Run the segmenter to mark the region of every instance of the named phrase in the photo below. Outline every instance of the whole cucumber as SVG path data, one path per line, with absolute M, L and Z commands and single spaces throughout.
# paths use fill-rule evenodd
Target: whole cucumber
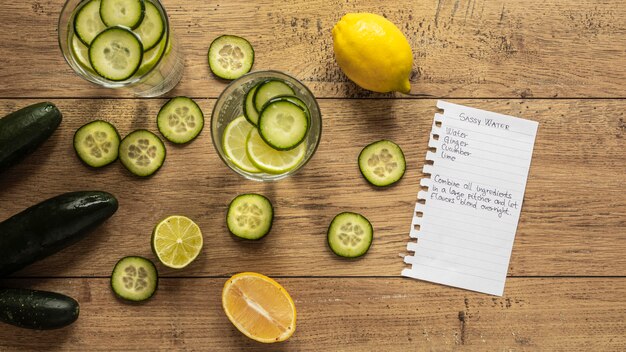
M 58 293 L 25 289 L 12 289 L 0 288 L 0 321 L 20 327 L 34 329 L 54 329 L 63 327 L 75 322 L 79 315 L 79 305 L 77 301 L 70 297 Z
M 0 277 L 8 275 L 38 260 L 57 252 L 83 238 L 87 232 L 103 222 L 115 213 L 118 207 L 117 199 L 109 193 L 97 191 L 83 191 L 66 193 L 44 201 L 25 210 L 0 223 Z
M 0 173 L 19 161 L 24 157 L 32 152 L 49 137 L 57 128 L 61 122 L 62 118 L 62 114 L 53 103 L 43 102 L 28 106 L 3 117 L 0 121 Z

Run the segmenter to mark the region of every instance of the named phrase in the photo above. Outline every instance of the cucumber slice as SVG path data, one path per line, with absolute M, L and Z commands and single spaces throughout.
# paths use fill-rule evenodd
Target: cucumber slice
M 76 13 L 73 24 L 75 33 L 85 45 L 89 46 L 94 38 L 101 32 L 106 29 L 106 25 L 101 21 L 100 12 L 101 0 L 91 0 L 86 3 Z
M 269 232 L 272 226 L 273 218 L 273 207 L 268 198 L 258 194 L 243 194 L 234 198 L 230 203 L 227 214 L 227 225 L 230 232 L 234 235 L 243 239 L 256 240 L 261 238 Z
M 307 114 L 307 115 L 311 115 L 310 114 L 308 107 L 304 101 L 298 97 L 294 95 L 279 95 L 269 100 L 266 104 L 268 104 L 277 101 L 281 101 L 285 100 L 295 104 L 301 107 Z
M 204 125 L 204 116 L 202 111 L 195 101 L 186 97 L 180 96 L 169 100 L 160 110 L 157 117 L 157 122 L 158 128 L 162 135 L 168 140 L 177 144 L 183 144 L 195 139 L 202 130 Z
M 255 93 L 253 98 L 256 110 L 260 112 L 262 109 L 264 104 L 268 102 L 272 98 L 282 95 L 296 95 L 292 88 L 283 81 L 278 79 L 269 79 L 260 84 Z
M 244 101 L 243 110 L 245 118 L 253 125 L 256 126 L 258 122 L 259 115 L 254 104 L 254 100 L 253 100 L 255 93 L 259 86 L 264 82 L 259 82 L 249 90 L 246 94 Z
M 165 25 L 161 13 L 153 3 L 146 1 L 145 4 L 145 14 L 142 21 L 134 31 L 134 33 L 138 35 L 143 45 L 145 52 L 155 47 L 161 40 L 165 31 Z
M 139 39 L 133 32 L 121 27 L 112 27 L 102 32 L 93 40 L 89 50 L 89 56 L 91 65 L 100 76 L 113 81 L 121 81 L 129 78 L 139 69 L 143 56 L 143 48 Z
M 74 58 L 78 64 L 90 72 L 95 73 L 95 72 L 91 66 L 89 59 L 89 55 L 88 54 L 89 48 L 83 44 L 80 40 L 76 34 L 72 38 L 71 48 Z
M 121 163 L 133 174 L 142 177 L 150 176 L 156 172 L 162 165 L 166 156 L 166 151 L 165 146 L 159 137 L 147 130 L 136 130 L 125 137 L 121 142 L 119 148 L 119 155 Z
M 368 182 L 376 186 L 388 186 L 400 180 L 404 174 L 406 167 L 406 163 L 404 155 L 400 147 L 392 141 L 386 140 L 381 140 L 370 144 L 364 148 L 359 155 L 358 160 L 360 172 Z
M 309 120 L 305 111 L 298 105 L 287 100 L 280 100 L 265 104 L 260 114 L 258 122 L 258 129 L 261 136 L 266 143 L 277 150 L 289 150 L 294 148 L 304 141 L 309 128 Z
M 114 293 L 120 298 L 131 301 L 143 301 L 152 297 L 156 290 L 158 285 L 158 273 L 154 264 L 149 260 L 145 258 L 137 256 L 129 256 L 123 258 L 118 261 L 113 270 L 111 277 L 111 287 Z
M 371 224 L 365 217 L 360 214 L 351 212 L 344 212 L 335 216 L 328 229 L 327 235 L 327 239 L 329 246 L 334 253 L 339 256 L 349 258 L 355 258 L 364 255 L 370 248 L 373 238 L 373 228 Z
M 102 21 L 107 27 L 118 26 L 122 26 L 134 29 L 139 26 L 143 19 L 144 18 L 145 8 L 144 0 L 101 0 L 99 11 Z
M 211 71 L 218 77 L 223 79 L 232 80 L 240 77 L 251 70 L 254 60 L 254 51 L 250 43 L 245 39 L 241 37 L 230 35 L 223 35 L 213 40 L 208 51 L 208 60 Z
M 77 130 L 74 136 L 73 143 L 74 149 L 81 161 L 90 166 L 97 168 L 105 166 L 116 160 L 118 156 L 118 150 L 120 142 L 120 137 L 114 126 L 108 122 L 100 120 L 96 120 L 84 125 Z

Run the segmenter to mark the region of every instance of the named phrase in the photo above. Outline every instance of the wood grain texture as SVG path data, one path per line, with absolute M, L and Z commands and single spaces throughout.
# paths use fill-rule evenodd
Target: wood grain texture
M 261 183 L 245 180 L 232 172 L 219 159 L 211 142 L 209 124 L 213 100 L 198 100 L 207 117 L 205 129 L 197 140 L 183 147 L 167 144 L 168 156 L 162 169 L 150 179 L 133 178 L 118 162 L 101 170 L 92 170 L 81 164 L 72 150 L 72 137 L 76 128 L 93 119 L 100 118 L 113 122 L 123 136 L 136 128 L 156 129 L 155 116 L 165 99 L 126 100 L 55 99 L 65 118 L 61 127 L 36 153 L 0 176 L 0 218 L 4 219 L 37 202 L 66 191 L 92 189 L 106 190 L 116 195 L 121 203 L 119 211 L 87 239 L 20 272 L 17 276 L 107 276 L 118 259 L 126 255 L 142 255 L 154 259 L 148 243 L 152 229 L 159 220 L 171 214 L 184 214 L 195 220 L 204 232 L 205 246 L 200 258 L 183 271 L 162 270 L 164 276 L 214 276 L 249 270 L 275 275 L 397 276 L 404 266 L 399 254 L 405 254 L 409 228 L 436 102 L 431 100 L 322 99 L 323 135 L 319 149 L 309 164 L 296 176 L 274 183 Z M 539 121 L 539 129 L 524 203 L 509 270 L 509 276 L 597 275 L 626 276 L 626 200 L 622 192 L 626 165 L 626 127 L 625 100 L 456 100 L 454 102 Z M 254 243 L 238 240 L 229 234 L 225 225 L 226 208 L 232 198 L 243 192 L 257 192 L 267 195 L 274 203 L 276 214 L 273 230 L 265 239 Z M 356 161 L 361 148 L 371 142 L 383 138 L 394 140 L 404 149 L 408 164 L 407 174 L 396 186 L 382 190 L 369 186 L 359 173 Z M 350 262 L 334 256 L 326 246 L 326 229 L 333 215 L 346 210 L 361 212 L 373 222 L 376 238 L 369 253 L 362 259 Z M 0 115 L 34 100 L 0 100 Z
M 379 96 L 360 89 L 347 80 L 336 65 L 332 48 L 331 29 L 343 14 L 351 12 L 373 12 L 385 15 L 405 33 L 413 49 L 415 58 L 411 80 L 414 92 L 450 97 L 626 97 L 626 50 L 626 11 L 622 0 L 595 1 L 591 0 L 533 0 L 521 2 L 476 0 L 436 1 L 381 1 L 299 0 L 283 1 L 277 6 L 275 1 L 245 1 L 163 0 L 185 56 L 185 73 L 182 83 L 170 95 L 181 94 L 196 97 L 217 97 L 226 85 L 209 74 L 206 53 L 212 39 L 224 33 L 240 35 L 249 39 L 257 50 L 254 70 L 275 69 L 291 73 L 308 84 L 318 97 L 359 97 Z M 0 97 L 24 97 L 127 96 L 131 93 L 97 88 L 76 76 L 64 61 L 57 44 L 57 23 L 63 0 L 34 0 L 24 2 L 4 1 L 0 3 L 0 48 L 4 54 L 0 56 Z
M 139 305 L 124 304 L 113 296 L 107 279 L 7 280 L 4 285 L 53 289 L 77 298 L 81 306 L 80 317 L 74 325 L 55 331 L 33 331 L 2 325 L 0 329 L 0 350 L 41 351 L 69 350 L 82 351 L 318 351 L 448 351 L 463 350 L 500 351 L 616 351 L 626 349 L 626 279 L 508 279 L 505 297 L 498 298 L 408 279 L 329 278 L 325 279 L 277 279 L 293 296 L 298 314 L 296 332 L 287 342 L 271 345 L 259 344 L 240 334 L 227 319 L 221 308 L 221 289 L 226 278 L 198 279 L 160 279 L 158 292 L 150 301 Z

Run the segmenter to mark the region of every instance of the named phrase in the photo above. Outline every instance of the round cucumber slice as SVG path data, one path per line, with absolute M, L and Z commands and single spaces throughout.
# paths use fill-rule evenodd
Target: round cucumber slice
M 223 79 L 232 80 L 240 77 L 251 70 L 254 60 L 254 51 L 250 43 L 245 39 L 241 37 L 230 35 L 222 35 L 214 40 L 211 44 L 208 51 L 208 60 L 211 71 L 218 77 Z
M 358 160 L 360 172 L 368 182 L 376 186 L 388 186 L 400 180 L 404 174 L 406 167 L 406 163 L 404 155 L 400 147 L 392 141 L 386 140 L 381 140 L 370 144 L 363 149 L 359 155 Z
M 293 89 L 283 81 L 278 79 L 269 79 L 260 84 L 254 94 L 253 98 L 256 110 L 260 112 L 265 104 L 271 99 L 278 96 L 285 95 L 296 95 Z
M 349 258 L 355 258 L 364 255 L 370 248 L 373 238 L 373 228 L 369 220 L 360 214 L 351 212 L 344 212 L 335 216 L 328 229 L 327 235 L 327 239 L 329 246 L 334 253 L 339 256 Z
M 119 157 L 122 164 L 133 174 L 142 177 L 150 176 L 155 173 L 162 165 L 166 156 L 166 151 L 165 146 L 159 137 L 147 130 L 136 130 L 125 137 L 121 142 L 119 148 Z
M 261 136 L 266 143 L 275 149 L 280 150 L 289 150 L 294 148 L 304 141 L 309 128 L 309 120 L 305 111 L 298 105 L 287 100 L 278 100 L 268 104 L 265 104 L 260 114 L 258 122 L 258 129 Z
M 146 1 L 145 4 L 145 14 L 142 21 L 134 31 L 139 37 L 143 45 L 145 52 L 155 47 L 161 40 L 165 31 L 165 25 L 161 13 L 153 3 Z
M 115 26 L 122 26 L 134 29 L 139 26 L 143 19 L 144 18 L 145 8 L 144 0 L 101 0 L 101 2 L 99 10 L 100 16 L 104 24 L 110 27 Z
M 259 115 L 254 104 L 254 100 L 253 100 L 255 93 L 259 86 L 264 82 L 259 82 L 249 90 L 246 94 L 244 101 L 243 110 L 245 118 L 253 125 L 256 126 L 258 122 Z
M 179 144 L 187 143 L 195 139 L 202 130 L 204 125 L 204 116 L 202 111 L 195 101 L 189 98 L 180 96 L 182 97 L 176 97 L 168 101 L 160 110 L 157 117 L 157 122 L 158 128 L 162 135 L 168 140 L 174 143 Z
M 77 11 L 74 18 L 74 31 L 79 38 L 85 45 L 89 46 L 94 38 L 101 32 L 106 29 L 106 25 L 101 21 L 100 12 L 101 0 L 90 0 Z
M 97 120 L 84 125 L 77 130 L 74 136 L 73 143 L 74 149 L 81 161 L 90 166 L 97 168 L 105 166 L 111 163 L 117 159 L 120 140 L 119 134 L 113 125 L 105 121 Z
M 102 32 L 93 40 L 89 50 L 89 56 L 91 65 L 98 74 L 103 77 L 112 81 L 122 81 L 131 77 L 139 69 L 143 56 L 143 48 L 139 39 L 133 32 L 121 27 L 112 27 Z
M 158 285 L 158 273 L 154 264 L 149 260 L 145 258 L 137 256 L 129 256 L 123 258 L 118 261 L 113 270 L 111 277 L 111 287 L 114 293 L 120 298 L 131 301 L 143 301 L 152 297 L 156 290 Z
M 262 238 L 270 231 L 273 220 L 273 207 L 268 198 L 258 194 L 242 194 L 233 199 L 229 206 L 227 214 L 227 225 L 230 232 L 234 235 L 243 239 L 256 240 Z

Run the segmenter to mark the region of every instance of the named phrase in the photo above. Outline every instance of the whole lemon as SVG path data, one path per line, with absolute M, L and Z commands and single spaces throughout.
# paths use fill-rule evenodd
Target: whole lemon
M 349 13 L 342 17 L 332 30 L 335 56 L 338 64 L 345 74 L 360 87 L 373 91 L 384 93 L 394 91 L 405 93 L 410 92 L 410 85 L 409 78 L 412 67 L 413 57 L 411 48 L 405 36 L 393 23 L 381 16 L 370 13 Z

